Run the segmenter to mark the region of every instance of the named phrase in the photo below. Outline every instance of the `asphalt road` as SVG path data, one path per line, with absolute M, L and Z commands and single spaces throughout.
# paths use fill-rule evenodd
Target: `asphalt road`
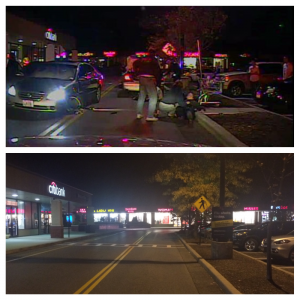
M 81 114 L 75 115 L 58 115 L 54 113 L 50 113 L 19 110 L 11 108 L 7 108 L 7 124 L 6 128 L 7 138 L 9 142 L 12 138 L 35 137 L 45 140 L 64 136 L 67 137 L 79 137 L 84 138 L 89 136 L 139 138 L 170 141 L 178 143 L 197 144 L 202 144 L 210 146 L 222 146 L 219 141 L 196 121 L 192 124 L 177 119 L 173 119 L 166 117 L 154 123 L 146 122 L 145 119 L 139 120 L 136 119 L 136 109 L 137 101 L 130 98 L 118 98 L 117 94 L 120 89 L 118 88 L 119 79 L 114 78 L 111 80 L 106 78 L 106 86 L 101 100 L 99 104 L 95 104 L 89 107 L 95 110 L 85 109 Z M 50 144 L 45 146 L 61 146 L 58 142 L 57 144 Z M 146 109 L 148 104 L 146 104 L 144 115 L 147 115 Z M 8 141 L 7 145 L 10 145 Z
M 137 229 L 129 229 L 108 236 L 70 243 L 65 242 L 61 244 L 13 254 L 6 256 L 6 294 L 199 294 L 222 294 L 223 292 L 210 276 L 193 257 L 182 244 L 173 229 Z

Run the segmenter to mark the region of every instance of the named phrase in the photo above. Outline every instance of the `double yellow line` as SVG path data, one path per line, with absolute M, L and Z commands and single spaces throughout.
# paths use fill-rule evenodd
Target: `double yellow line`
M 51 137 L 54 137 L 58 135 L 69 126 L 81 117 L 87 111 L 83 110 L 82 113 L 79 114 L 75 116 L 71 115 L 68 115 L 64 117 L 59 121 L 52 125 L 44 131 L 38 135 L 41 137 L 46 136 L 47 136 L 49 133 Z M 102 98 L 104 97 L 118 85 L 112 85 L 104 91 L 101 97 Z
M 98 273 L 91 279 L 73 294 L 89 294 L 106 276 L 124 259 L 131 251 L 135 247 L 131 246 L 125 250 L 113 261 Z M 136 241 L 133 245 L 137 245 L 151 232 L 147 232 L 147 233 Z

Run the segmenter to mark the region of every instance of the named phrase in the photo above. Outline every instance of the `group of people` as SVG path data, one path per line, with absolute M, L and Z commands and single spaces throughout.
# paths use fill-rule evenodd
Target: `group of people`
M 189 108 L 187 108 L 186 96 L 183 91 L 183 85 L 180 80 L 181 70 L 176 62 L 170 62 L 170 66 L 167 72 L 171 72 L 173 75 L 174 83 L 171 89 L 164 96 L 158 103 L 158 90 L 161 86 L 161 82 L 163 73 L 155 56 L 155 50 L 149 50 L 149 55 L 141 59 L 134 61 L 133 68 L 136 74 L 139 78 L 139 95 L 137 105 L 137 119 L 143 119 L 143 108 L 147 94 L 149 98 L 149 103 L 148 114 L 145 121 L 153 122 L 157 121 L 158 114 L 164 113 L 170 116 L 176 116 L 185 117 L 187 113 L 192 113 L 192 110 L 189 112 Z
M 260 71 L 256 61 L 252 61 L 249 70 L 250 76 L 251 90 L 254 96 L 256 92 L 259 87 L 260 75 Z M 286 55 L 283 59 L 283 80 L 284 80 L 292 76 L 293 74 L 293 64 L 290 62 L 288 57 Z

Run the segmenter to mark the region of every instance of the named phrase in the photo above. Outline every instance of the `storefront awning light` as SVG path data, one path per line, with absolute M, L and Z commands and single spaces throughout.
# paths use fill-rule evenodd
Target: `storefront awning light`
M 39 201 L 41 199 L 39 198 L 35 198 L 36 201 Z
M 18 197 L 18 195 L 16 194 L 12 194 L 12 197 Z

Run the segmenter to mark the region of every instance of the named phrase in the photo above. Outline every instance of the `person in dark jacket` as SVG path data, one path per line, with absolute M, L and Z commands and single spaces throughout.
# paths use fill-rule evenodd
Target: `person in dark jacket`
M 10 53 L 9 57 L 9 61 L 8 61 L 6 69 L 7 81 L 10 81 L 14 79 L 17 73 L 21 70 L 21 66 L 20 65 L 17 61 L 15 57 L 14 53 Z
M 139 96 L 137 106 L 137 119 L 143 118 L 143 109 L 145 101 L 147 94 L 149 97 L 149 102 L 148 115 L 146 121 L 155 121 L 159 120 L 153 116 L 155 112 L 157 104 L 157 87 L 159 87 L 161 82 L 162 73 L 158 62 L 155 57 L 155 50 L 149 50 L 149 56 L 141 59 L 134 62 L 133 67 L 136 73 L 139 78 Z
M 161 101 L 159 103 L 158 107 L 160 112 L 169 114 L 167 115 L 170 116 L 175 116 L 176 107 L 180 106 L 181 107 L 186 107 L 185 97 L 184 94 L 183 89 L 183 85 L 182 81 L 178 80 L 177 80 L 172 87 L 165 95 Z

